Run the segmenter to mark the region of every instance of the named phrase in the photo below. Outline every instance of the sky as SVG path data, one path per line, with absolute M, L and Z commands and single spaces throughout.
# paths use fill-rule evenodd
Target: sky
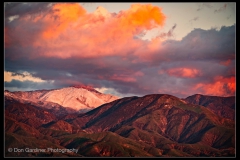
M 85 85 L 90 86 L 103 93 L 112 94 L 120 97 L 135 96 L 143 96 L 149 94 L 168 94 L 182 98 L 195 94 L 219 96 L 234 96 L 236 91 L 236 3 L 45 3 L 31 3 L 5 2 L 4 7 L 4 89 L 11 91 L 25 91 L 45 89 L 54 89 L 77 85 Z

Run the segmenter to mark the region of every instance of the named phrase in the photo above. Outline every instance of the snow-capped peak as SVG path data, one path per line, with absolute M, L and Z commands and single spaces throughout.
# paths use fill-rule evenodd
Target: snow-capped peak
M 36 103 L 41 102 L 51 102 L 56 103 L 64 107 L 68 107 L 76 110 L 77 111 L 81 110 L 84 111 L 90 110 L 99 106 L 105 103 L 107 103 L 115 100 L 119 98 L 117 97 L 112 95 L 100 93 L 90 86 L 78 85 L 79 86 L 74 86 L 58 89 L 53 90 L 37 91 L 14 92 L 8 92 L 6 91 L 4 92 L 6 96 L 16 97 L 19 99 L 23 99 L 27 101 L 31 101 Z

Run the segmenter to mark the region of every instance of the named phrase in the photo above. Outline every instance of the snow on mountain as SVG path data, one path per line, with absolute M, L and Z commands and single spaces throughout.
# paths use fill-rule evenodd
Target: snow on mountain
M 72 87 L 68 87 L 60 89 L 48 90 L 26 91 L 22 91 L 12 92 L 6 91 L 5 90 L 4 95 L 12 98 L 17 99 L 20 101 L 25 101 L 37 103 L 44 103 L 48 102 L 55 103 L 64 107 L 68 107 L 81 112 L 85 112 L 97 107 L 105 103 L 107 103 L 115 100 L 119 98 L 118 97 L 108 94 L 104 94 L 97 91 L 90 87 L 86 86 L 74 86 Z
M 40 100 L 44 101 L 48 101 L 57 103 L 65 107 L 69 107 L 75 109 L 75 110 L 86 109 L 92 109 L 97 107 L 105 103 L 110 102 L 116 99 L 118 99 L 117 97 L 110 95 L 105 95 L 101 93 L 89 91 L 89 90 L 83 88 L 67 87 L 68 88 L 64 88 L 56 90 L 51 91 L 47 93 L 40 98 Z

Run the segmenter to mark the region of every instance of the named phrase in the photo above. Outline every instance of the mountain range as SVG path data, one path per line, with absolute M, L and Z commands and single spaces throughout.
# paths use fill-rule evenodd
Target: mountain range
M 68 87 L 57 90 L 46 90 L 26 92 L 13 92 L 5 91 L 5 156 L 8 157 L 112 157 L 235 157 L 235 97 L 224 97 L 210 96 L 197 94 L 183 99 L 167 94 L 151 94 L 141 97 L 134 96 L 130 97 L 119 98 L 109 95 L 105 95 L 98 92 L 91 88 L 85 87 Z M 8 148 L 42 148 L 77 149 L 77 152 L 9 152 Z M 76 102 L 79 97 L 85 97 L 84 105 L 96 104 L 99 105 L 86 112 L 78 112 L 82 109 L 86 109 Z M 97 96 L 99 101 L 95 100 Z
M 73 86 L 59 89 L 49 90 L 24 91 L 11 92 L 7 91 L 4 92 L 4 96 L 9 98 L 18 99 L 18 101 L 22 102 L 23 103 L 30 103 L 34 105 L 50 108 L 59 108 L 63 107 L 70 112 L 74 111 L 85 112 L 97 107 L 105 103 L 110 102 L 119 98 L 119 97 L 108 94 L 103 94 L 97 91 L 91 87 L 82 85 L 77 85 L 79 86 Z

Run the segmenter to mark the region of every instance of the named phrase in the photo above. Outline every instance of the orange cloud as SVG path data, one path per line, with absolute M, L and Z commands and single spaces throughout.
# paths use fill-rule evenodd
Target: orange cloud
M 137 4 L 133 4 L 129 10 L 122 13 L 120 17 L 120 26 L 124 27 L 127 29 L 125 30 L 130 29 L 138 33 L 142 31 L 141 28 L 143 28 L 148 30 L 154 28 L 158 26 L 162 26 L 164 24 L 165 20 L 165 15 L 161 13 L 161 8 L 154 6 L 153 6 L 150 4 L 143 5 Z M 139 29 L 140 27 L 140 30 L 137 29 Z
M 200 71 L 196 69 L 186 68 L 172 68 L 174 69 L 170 69 L 166 71 L 168 74 L 174 76 L 179 77 L 190 78 L 194 78 L 200 75 L 201 73 Z
M 128 10 L 117 13 L 110 13 L 102 7 L 98 7 L 94 13 L 86 13 L 86 10 L 78 4 L 66 3 L 57 3 L 52 6 L 51 11 L 46 15 L 37 15 L 31 18 L 19 18 L 33 25 L 40 24 L 41 28 L 35 39 L 31 42 L 36 47 L 45 48 L 41 52 L 41 56 L 50 57 L 68 58 L 71 57 L 81 57 L 85 58 L 117 55 L 120 56 L 127 56 L 129 51 L 137 50 L 145 42 L 134 39 L 134 36 L 151 29 L 163 26 L 166 18 L 159 7 L 153 6 L 150 4 L 134 4 Z M 22 28 L 23 31 L 25 28 Z
M 55 24 L 53 25 L 48 26 L 48 27 L 43 33 L 44 38 L 49 38 L 58 36 L 61 32 L 63 32 L 70 24 L 71 23 L 76 22 L 80 16 L 84 15 L 86 12 L 86 11 L 83 7 L 78 4 L 68 3 L 58 3 L 53 5 L 52 9 L 54 13 L 53 14 L 50 18 L 54 21 Z M 38 16 L 37 18 L 39 18 Z
M 198 83 L 194 88 L 194 89 L 199 90 L 201 90 L 204 94 L 208 95 L 225 96 L 230 96 L 234 95 L 236 90 L 236 86 L 235 77 L 225 78 L 221 76 L 215 78 L 215 82 L 207 84 L 202 83 Z

